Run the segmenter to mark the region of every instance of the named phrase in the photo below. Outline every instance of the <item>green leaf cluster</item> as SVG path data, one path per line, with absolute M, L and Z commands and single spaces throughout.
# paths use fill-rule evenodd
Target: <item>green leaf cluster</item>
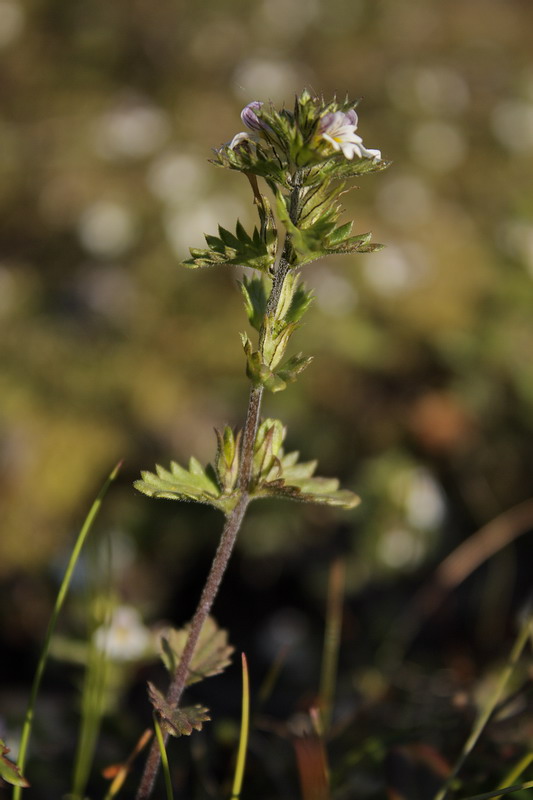
M 287 431 L 279 420 L 267 419 L 259 427 L 254 450 L 253 487 L 251 492 L 252 498 L 277 497 L 353 509 L 359 502 L 358 496 L 347 490 L 339 490 L 339 480 L 332 478 L 314 477 L 317 461 L 298 462 L 299 453 L 295 451 L 285 454 L 282 444 Z
M 343 209 L 338 199 L 344 192 L 343 185 L 338 186 L 331 180 L 302 187 L 295 222 L 291 219 L 290 196 L 278 190 L 276 194 L 278 215 L 291 237 L 292 252 L 291 257 L 293 266 L 302 266 L 325 256 L 338 254 L 367 253 L 381 249 L 383 245 L 370 243 L 371 233 L 367 233 L 351 236 L 353 222 L 337 225 Z
M 249 491 L 251 500 L 270 496 L 352 508 L 358 504 L 359 498 L 350 491 L 339 491 L 337 479 L 314 477 L 316 461 L 298 463 L 299 454 L 295 452 L 285 454 L 282 445 L 287 431 L 279 420 L 267 419 L 259 427 L 255 438 L 252 476 Z M 172 462 L 170 472 L 157 465 L 156 473 L 142 472 L 142 480 L 135 482 L 134 487 L 144 494 L 158 499 L 189 500 L 209 504 L 227 514 L 231 513 L 238 501 L 240 494 L 237 484 L 240 457 L 239 448 L 241 433 L 235 434 L 227 425 L 222 433 L 217 432 L 218 448 L 214 464 L 203 469 L 195 459 L 191 459 L 189 471 Z
M 312 301 L 312 293 L 299 284 L 299 275 L 292 271 L 286 277 L 277 307 L 274 312 L 269 313 L 267 308 L 268 288 L 264 278 L 244 278 L 240 285 L 244 299 L 246 312 L 252 327 L 261 332 L 259 348 L 255 350 L 247 333 L 240 334 L 247 359 L 247 375 L 255 385 L 262 385 L 271 391 L 276 392 L 285 389 L 288 382 L 294 381 L 299 373 L 313 360 L 300 353 L 281 363 L 290 338 Z

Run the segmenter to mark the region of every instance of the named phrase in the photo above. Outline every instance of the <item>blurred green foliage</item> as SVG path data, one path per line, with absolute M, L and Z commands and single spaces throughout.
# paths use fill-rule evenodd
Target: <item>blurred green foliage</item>
M 66 541 L 84 503 L 111 465 L 123 456 L 132 475 L 154 460 L 186 460 L 192 451 L 206 461 L 213 457 L 213 426 L 241 423 L 247 386 L 238 334 L 246 326 L 234 272 L 191 273 L 177 266 L 219 223 L 232 229 L 237 215 L 248 227 L 254 215 L 247 183 L 206 163 L 212 149 L 240 130 L 239 109 L 252 99 L 289 103 L 305 84 L 318 93 L 365 97 L 359 107 L 361 136 L 395 163 L 386 174 L 361 178 L 359 191 L 346 196 L 347 218 L 356 217 L 355 233 L 369 230 L 388 247 L 381 253 L 327 260 L 307 268 L 306 278 L 316 293 L 316 307 L 299 337 L 316 360 L 295 388 L 269 400 L 264 412 L 288 422 L 290 446 L 303 449 L 302 458 L 318 456 L 324 474 L 337 474 L 364 499 L 350 526 L 351 579 L 355 588 L 377 575 L 414 570 L 488 519 L 531 494 L 533 394 L 533 192 L 533 65 L 530 52 L 533 6 L 520 0 L 453 0 L 442 5 L 425 0 L 271 0 L 204 2 L 123 0 L 82 2 L 0 0 L 1 111 L 0 116 L 0 323 L 1 327 L 0 496 L 3 505 L 0 570 L 3 576 L 44 566 Z M 307 534 L 325 536 L 338 517 L 276 510 L 263 508 L 268 538 L 244 534 L 242 545 L 252 558 L 272 549 L 297 546 Z M 142 543 L 153 509 L 124 487 L 114 519 L 133 526 Z M 158 546 L 170 554 L 192 544 L 172 544 L 163 529 Z M 452 519 L 452 540 L 442 541 L 446 521 Z

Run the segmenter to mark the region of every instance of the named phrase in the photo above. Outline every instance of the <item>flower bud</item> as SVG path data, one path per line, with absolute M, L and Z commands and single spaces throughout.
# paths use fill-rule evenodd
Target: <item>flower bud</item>
M 241 111 L 241 118 L 244 124 L 250 129 L 256 131 L 260 131 L 269 127 L 266 124 L 262 122 L 255 112 L 256 108 L 257 110 L 262 107 L 263 103 L 259 101 L 252 101 Z

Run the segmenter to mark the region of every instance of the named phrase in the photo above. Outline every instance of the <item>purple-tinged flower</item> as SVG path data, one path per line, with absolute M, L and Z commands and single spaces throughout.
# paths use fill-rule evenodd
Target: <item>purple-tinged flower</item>
M 371 158 L 375 160 L 381 160 L 381 154 L 379 150 L 365 148 L 361 137 L 355 133 L 358 123 L 356 111 L 352 109 L 347 112 L 336 111 L 325 114 L 319 121 L 317 132 L 318 139 L 326 142 L 336 151 L 340 151 L 347 159 L 352 160 L 356 154 L 359 158 Z
M 262 107 L 263 103 L 259 101 L 252 101 L 241 111 L 241 118 L 244 124 L 255 133 L 241 132 L 236 134 L 228 145 L 230 149 L 234 150 L 241 146 L 251 143 L 257 143 L 261 140 L 259 134 L 266 131 L 271 131 L 270 126 L 259 118 L 255 111 Z
M 241 118 L 244 124 L 251 130 L 258 131 L 268 129 L 268 126 L 259 118 L 255 112 L 263 106 L 263 103 L 259 101 L 252 101 L 241 111 Z

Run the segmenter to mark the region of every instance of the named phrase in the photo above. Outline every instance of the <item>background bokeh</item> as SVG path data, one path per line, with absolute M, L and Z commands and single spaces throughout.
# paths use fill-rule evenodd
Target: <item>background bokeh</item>
M 189 272 L 178 265 L 218 224 L 251 223 L 253 210 L 248 182 L 207 163 L 211 150 L 241 130 L 240 109 L 253 98 L 287 105 L 304 86 L 324 95 L 359 97 L 360 132 L 367 147 L 378 148 L 394 163 L 386 173 L 361 178 L 359 189 L 346 196 L 347 217 L 388 247 L 378 254 L 321 261 L 305 270 L 317 299 L 295 344 L 316 357 L 294 388 L 266 400 L 265 412 L 287 422 L 289 445 L 320 461 L 320 474 L 337 475 L 364 498 L 359 510 L 348 514 L 269 502 L 252 509 L 220 600 L 219 615 L 240 647 L 257 648 L 262 669 L 285 636 L 301 643 L 300 676 L 314 678 L 329 557 L 342 552 L 347 560 L 352 658 L 368 658 L 416 588 L 447 553 L 489 520 L 530 497 L 533 460 L 533 59 L 531 53 L 533 6 L 526 0 L 238 0 L 112 0 L 0 0 L 0 329 L 0 553 L 2 665 L 8 692 L 15 684 L 22 695 L 73 537 L 96 490 L 119 458 L 125 462 L 97 526 L 112 541 L 119 598 L 140 608 L 148 622 L 164 616 L 181 623 L 191 614 L 222 520 L 212 511 L 137 497 L 130 485 L 141 469 L 194 455 L 207 462 L 215 450 L 213 427 L 242 422 L 248 388 L 238 333 L 246 325 L 233 270 Z M 450 599 L 430 642 L 441 655 L 466 640 L 471 658 L 504 651 L 515 613 L 530 589 L 532 541 L 523 535 L 467 581 L 460 614 Z

